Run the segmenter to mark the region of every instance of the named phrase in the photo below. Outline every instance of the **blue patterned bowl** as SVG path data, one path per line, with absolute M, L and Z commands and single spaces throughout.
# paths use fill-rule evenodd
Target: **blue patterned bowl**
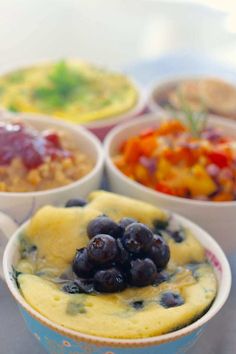
M 229 294 L 231 283 L 231 274 L 229 265 L 225 255 L 215 240 L 202 229 L 195 224 L 182 217 L 175 215 L 176 219 L 184 226 L 192 230 L 192 231 L 206 249 L 207 258 L 214 268 L 218 281 L 218 290 L 216 298 L 213 304 L 206 314 L 193 323 L 179 330 L 164 335 L 141 339 L 133 339 L 127 340 L 119 339 L 105 338 L 88 335 L 68 329 L 50 321 L 35 310 L 24 300 L 16 284 L 13 269 L 19 258 L 19 236 L 25 228 L 27 223 L 23 224 L 15 233 L 11 238 L 4 252 L 3 265 L 5 278 L 10 291 L 14 297 L 25 320 L 27 326 L 32 333 L 40 342 L 44 347 L 48 353 L 53 354 L 145 354 L 183 354 L 187 352 L 198 339 L 206 324 L 223 306 Z

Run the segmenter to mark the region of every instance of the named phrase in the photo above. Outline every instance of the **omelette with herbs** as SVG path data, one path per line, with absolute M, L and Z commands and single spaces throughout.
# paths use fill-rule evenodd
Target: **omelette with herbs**
M 17 70 L 0 77 L 0 106 L 5 109 L 16 112 L 21 112 L 51 115 L 63 119 L 77 123 L 87 123 L 120 115 L 130 110 L 136 105 L 138 98 L 137 90 L 125 75 L 111 72 L 99 68 L 76 60 L 72 61 L 67 60 L 54 63 L 43 64 L 22 69 Z

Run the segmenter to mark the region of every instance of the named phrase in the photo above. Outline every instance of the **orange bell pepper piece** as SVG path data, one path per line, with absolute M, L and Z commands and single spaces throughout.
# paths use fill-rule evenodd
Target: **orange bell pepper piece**
M 232 201 L 234 199 L 232 194 L 230 193 L 224 192 L 222 192 L 218 194 L 212 198 L 212 201 L 217 202 L 228 201 Z
M 164 135 L 175 134 L 177 133 L 186 131 L 186 127 L 179 121 L 177 120 L 171 120 L 163 122 L 157 130 L 156 133 L 158 135 Z
M 192 165 L 197 161 L 198 157 L 195 151 L 193 151 L 190 149 L 184 147 L 182 148 L 169 149 L 164 152 L 164 157 L 173 164 L 177 165 L 178 164 L 181 162 L 181 163 L 185 163 L 187 166 L 191 166 Z
M 140 148 L 143 154 L 148 157 L 152 156 L 154 150 L 156 149 L 157 145 L 157 140 L 155 136 L 146 136 L 140 140 Z
M 124 157 L 126 162 L 129 163 L 134 163 L 138 162 L 140 156 L 141 156 L 140 139 L 136 137 L 133 137 L 127 141 L 124 147 Z

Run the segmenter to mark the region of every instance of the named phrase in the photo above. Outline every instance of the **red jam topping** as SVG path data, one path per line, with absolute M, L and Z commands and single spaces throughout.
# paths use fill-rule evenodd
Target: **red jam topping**
M 41 165 L 48 156 L 53 159 L 69 157 L 72 156 L 70 152 L 62 148 L 60 139 L 57 133 L 48 131 L 40 132 L 19 122 L 15 123 L 6 123 L 0 122 L 0 165 L 9 165 L 13 159 L 17 157 L 21 158 L 24 165 L 27 169 L 34 169 Z

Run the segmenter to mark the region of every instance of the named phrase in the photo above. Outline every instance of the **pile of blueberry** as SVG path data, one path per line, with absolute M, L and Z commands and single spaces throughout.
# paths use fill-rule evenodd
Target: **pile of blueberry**
M 151 229 L 131 218 L 122 218 L 118 224 L 104 214 L 90 221 L 87 227 L 87 233 L 90 240 L 86 248 L 78 249 L 75 255 L 72 266 L 73 271 L 76 276 L 73 283 L 74 284 L 64 285 L 63 290 L 70 293 L 77 293 L 81 292 L 90 293 L 109 293 L 120 292 L 129 286 L 140 287 L 151 285 L 157 285 L 166 280 L 161 271 L 166 267 L 170 257 L 170 251 L 168 246 L 164 239 L 159 235 L 153 233 Z

